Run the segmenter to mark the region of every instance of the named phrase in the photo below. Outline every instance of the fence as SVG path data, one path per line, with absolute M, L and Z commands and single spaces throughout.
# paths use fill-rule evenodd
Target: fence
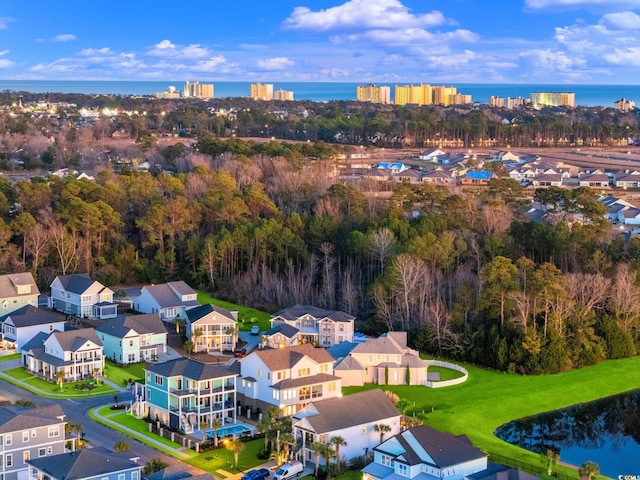
M 430 365 L 443 367 L 458 371 L 464 374 L 463 376 L 455 379 L 444 381 L 436 381 L 438 382 L 428 381 L 424 382 L 425 386 L 433 388 L 440 388 L 459 384 L 465 382 L 468 378 L 468 372 L 465 368 L 455 364 L 450 363 L 437 360 L 428 360 L 429 364 Z
M 517 468 L 528 473 L 536 475 L 546 475 L 547 471 L 544 467 L 521 460 L 489 452 L 488 457 L 492 462 L 514 468 Z M 576 480 L 580 477 L 577 473 L 573 476 L 553 471 L 551 475 L 559 480 Z

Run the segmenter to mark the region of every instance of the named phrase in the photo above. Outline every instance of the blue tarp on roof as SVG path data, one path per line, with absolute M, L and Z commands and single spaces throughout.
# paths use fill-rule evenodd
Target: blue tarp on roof
M 466 174 L 465 178 L 473 180 L 489 180 L 493 177 L 493 172 L 483 171 L 471 171 Z

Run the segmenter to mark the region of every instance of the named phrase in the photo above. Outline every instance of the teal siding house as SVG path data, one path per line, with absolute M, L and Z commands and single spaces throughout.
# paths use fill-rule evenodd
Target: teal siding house
M 237 373 L 221 366 L 202 363 L 191 359 L 181 358 L 158 364 L 150 364 L 145 370 L 146 385 L 137 385 L 137 403 L 133 409 L 140 416 L 149 415 L 152 419 L 156 419 L 169 426 L 193 434 L 202 428 L 210 430 L 215 419 L 222 424 L 236 424 L 236 381 Z
M 105 356 L 120 364 L 128 364 L 146 361 L 156 360 L 160 354 L 166 353 L 167 345 L 167 330 L 157 314 L 143 314 L 141 315 L 119 315 L 96 328 L 96 333 L 102 342 Z

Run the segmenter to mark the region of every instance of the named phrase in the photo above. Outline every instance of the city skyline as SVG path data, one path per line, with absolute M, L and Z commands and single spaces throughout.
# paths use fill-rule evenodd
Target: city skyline
M 203 2 L 195 10 L 181 7 L 163 8 L 146 0 L 134 2 L 112 1 L 108 13 L 101 7 L 76 0 L 67 0 L 64 10 L 49 2 L 27 3 L 9 0 L 0 5 L 0 79 L 99 80 L 129 80 L 198 79 L 208 83 L 218 81 L 330 81 L 392 84 L 418 82 L 425 78 L 432 83 L 553 83 L 564 84 L 632 84 L 640 71 L 640 0 L 498 0 L 489 4 L 475 0 L 282 0 L 266 6 L 252 2 L 240 12 L 233 4 Z

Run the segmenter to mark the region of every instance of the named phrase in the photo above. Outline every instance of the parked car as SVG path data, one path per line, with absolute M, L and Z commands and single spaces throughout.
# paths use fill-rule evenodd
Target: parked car
M 255 335 L 253 336 L 259 335 L 260 331 L 259 326 L 255 325 L 253 326 L 252 326 L 250 331 L 251 335 Z
M 274 480 L 287 480 L 291 478 L 300 476 L 304 469 L 304 467 L 302 463 L 298 461 L 294 461 L 280 466 L 274 475 Z
M 251 470 L 245 473 L 241 480 L 264 480 L 269 477 L 271 472 L 267 468 L 257 469 Z
M 241 348 L 243 349 L 237 350 L 234 353 L 234 357 L 239 358 L 241 358 L 245 356 L 247 352 L 246 348 Z

